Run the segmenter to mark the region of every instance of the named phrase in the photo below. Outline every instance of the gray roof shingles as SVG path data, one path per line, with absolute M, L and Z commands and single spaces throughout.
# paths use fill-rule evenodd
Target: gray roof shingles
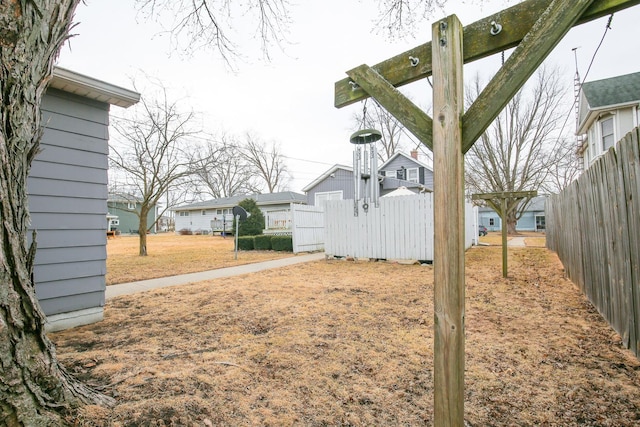
M 231 207 L 236 205 L 242 201 L 249 198 L 255 200 L 258 205 L 288 203 L 302 203 L 306 204 L 308 198 L 302 194 L 289 191 L 285 192 L 271 193 L 262 194 L 242 195 L 210 200 L 177 207 L 172 209 L 176 211 L 225 207 Z
M 640 72 L 584 83 L 582 89 L 585 96 L 591 109 L 608 106 L 616 105 L 636 101 L 640 101 Z

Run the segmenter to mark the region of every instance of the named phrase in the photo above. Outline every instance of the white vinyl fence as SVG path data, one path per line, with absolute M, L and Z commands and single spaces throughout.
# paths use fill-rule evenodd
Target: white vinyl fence
M 316 251 L 324 250 L 324 209 L 321 207 L 296 204 L 291 204 L 291 229 L 293 244 L 293 253 Z
M 330 256 L 348 256 L 363 258 L 433 261 L 434 255 L 433 194 L 427 193 L 418 195 L 381 198 L 378 208 L 371 206 L 366 213 L 360 208 L 358 216 L 354 216 L 354 205 L 352 200 L 327 201 L 325 207 L 325 253 Z M 465 247 L 471 247 L 474 234 L 474 221 L 466 220 Z M 473 215 L 473 207 L 467 203 L 465 213 L 467 218 L 471 219 Z

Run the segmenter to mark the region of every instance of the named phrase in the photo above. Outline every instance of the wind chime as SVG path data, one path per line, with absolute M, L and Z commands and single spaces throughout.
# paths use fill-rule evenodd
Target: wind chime
M 358 216 L 359 212 L 359 205 L 362 201 L 362 210 L 367 213 L 371 202 L 375 207 L 379 207 L 379 194 L 378 173 L 376 141 L 380 140 L 382 136 L 380 132 L 374 129 L 364 128 L 366 124 L 366 100 L 363 109 L 363 116 L 361 124 L 361 129 L 352 134 L 349 141 L 354 144 L 353 161 L 354 189 L 354 216 Z

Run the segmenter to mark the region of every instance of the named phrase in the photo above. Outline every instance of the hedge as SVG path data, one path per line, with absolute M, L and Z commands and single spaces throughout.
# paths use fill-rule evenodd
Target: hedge
M 254 248 L 254 237 L 252 236 L 239 236 L 238 239 L 238 249 L 241 250 L 253 250 Z
M 293 250 L 292 237 L 283 235 L 284 236 L 271 236 L 271 246 L 273 250 L 280 251 L 287 251 L 292 252 Z
M 268 235 L 256 235 L 258 236 L 254 236 L 254 248 L 257 250 L 271 250 L 272 248 L 272 244 L 271 242 L 272 236 Z

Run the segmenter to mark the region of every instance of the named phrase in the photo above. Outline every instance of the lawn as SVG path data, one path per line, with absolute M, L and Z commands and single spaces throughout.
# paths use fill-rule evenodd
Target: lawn
M 240 252 L 236 261 L 234 250 L 234 237 L 229 237 L 198 235 L 177 235 L 173 233 L 147 235 L 148 256 L 139 257 L 139 236 L 121 236 L 107 241 L 107 270 L 106 281 L 108 285 L 203 271 L 244 264 L 293 256 L 291 253 L 268 251 L 254 251 Z
M 358 261 L 326 260 L 228 278 L 109 299 L 103 322 L 53 334 L 60 360 L 75 374 L 117 399 L 115 408 L 86 407 L 71 420 L 81 426 L 361 426 L 432 425 L 433 413 L 433 271 L 431 266 Z M 509 279 L 501 278 L 501 248 L 490 246 L 467 251 L 465 417 L 469 426 L 635 426 L 640 422 L 640 362 L 621 346 L 621 341 L 572 283 L 566 280 L 556 255 L 543 248 L 510 248 Z

